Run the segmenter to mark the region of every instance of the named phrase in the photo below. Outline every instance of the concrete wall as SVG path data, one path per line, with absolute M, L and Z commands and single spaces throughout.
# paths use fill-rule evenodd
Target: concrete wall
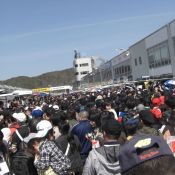
M 129 48 L 131 58 L 131 62 L 132 72 L 133 80 L 136 80 L 137 78 L 141 78 L 141 76 L 145 76 L 149 75 L 149 68 L 148 61 L 148 57 L 146 49 L 145 40 L 141 40 L 141 41 L 137 43 Z M 139 62 L 139 57 L 141 57 L 142 63 L 141 65 Z M 137 67 L 135 64 L 135 59 L 137 59 Z
M 170 28 L 172 38 L 173 37 L 175 37 L 175 19 L 174 21 L 170 23 Z
M 146 49 L 147 49 L 156 45 L 163 42 L 164 40 L 165 42 L 168 38 L 168 34 L 167 27 L 164 27 L 162 28 L 149 36 L 146 38 L 145 37 L 145 41 Z

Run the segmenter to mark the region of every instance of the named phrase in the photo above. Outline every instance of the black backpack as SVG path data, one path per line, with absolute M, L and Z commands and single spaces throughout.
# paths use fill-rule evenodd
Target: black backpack
M 27 146 L 22 137 L 16 129 L 16 134 L 17 134 L 21 141 L 19 149 L 12 157 L 11 162 L 11 168 L 14 174 L 17 175 L 37 175 L 37 171 L 35 167 L 34 166 L 34 157 L 29 154 L 26 150 L 27 150 Z
M 15 175 L 30 175 L 29 166 L 29 159 L 25 152 L 21 151 L 19 151 L 12 157 L 11 166 L 12 170 Z

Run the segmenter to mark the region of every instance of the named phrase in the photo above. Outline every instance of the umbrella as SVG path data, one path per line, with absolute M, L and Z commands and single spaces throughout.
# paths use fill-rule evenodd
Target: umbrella
M 165 81 L 164 85 L 166 86 L 170 86 L 175 85 L 175 80 L 168 80 L 166 81 Z

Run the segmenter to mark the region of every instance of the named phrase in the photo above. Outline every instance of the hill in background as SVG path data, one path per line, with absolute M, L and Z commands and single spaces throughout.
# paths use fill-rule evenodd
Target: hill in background
M 67 69 L 60 71 L 56 71 L 47 73 L 37 76 L 33 77 L 21 76 L 13 78 L 3 81 L 1 81 L 1 83 L 6 85 L 13 86 L 30 89 L 36 88 L 40 88 L 44 87 L 53 86 L 72 85 L 73 85 L 74 81 L 75 81 L 74 72 L 73 68 L 69 68 L 71 69 Z

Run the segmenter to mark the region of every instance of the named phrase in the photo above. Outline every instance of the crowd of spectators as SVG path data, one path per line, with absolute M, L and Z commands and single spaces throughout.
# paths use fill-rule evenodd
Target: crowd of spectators
M 98 90 L 91 92 L 78 92 L 69 94 L 53 95 L 50 94 L 45 96 L 35 95 L 16 97 L 12 100 L 5 104 L 0 100 L 0 174 L 23 175 L 52 175 L 56 174 L 63 175 L 121 175 L 143 175 L 147 174 L 152 175 L 171 175 L 175 174 L 175 160 L 174 156 L 175 150 L 175 87 L 173 86 L 166 87 L 163 82 L 157 81 L 143 83 L 139 86 L 136 84 L 125 84 L 113 87 Z

